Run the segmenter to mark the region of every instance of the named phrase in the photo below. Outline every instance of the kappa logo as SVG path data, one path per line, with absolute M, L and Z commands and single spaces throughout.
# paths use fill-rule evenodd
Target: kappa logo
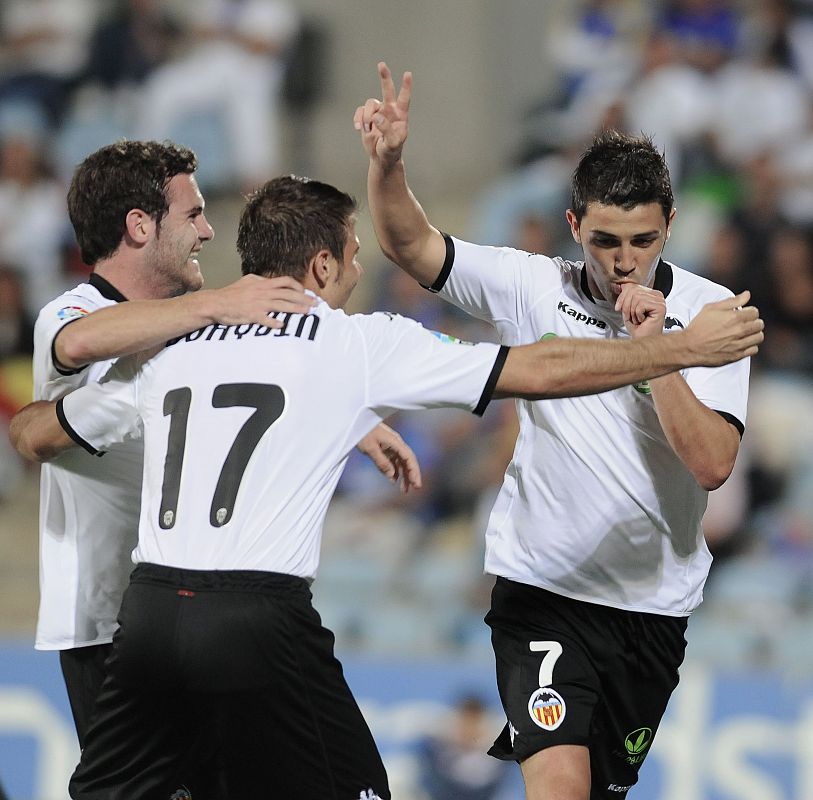
M 358 800 L 381 800 L 380 796 L 375 793 L 373 789 L 369 789 L 365 790 L 362 790 L 359 796 Z
M 599 329 L 606 329 L 606 322 L 588 315 L 582 311 L 578 311 L 563 301 L 559 301 L 557 308 L 560 312 L 572 317 L 578 322 L 582 322 L 588 326 L 595 326 Z
M 612 792 L 625 793 L 631 789 L 633 785 L 620 785 L 612 783 L 608 785 L 607 790 Z
M 549 731 L 555 730 L 563 723 L 566 713 L 566 705 L 564 700 L 558 692 L 548 687 L 544 687 L 536 690 L 530 697 L 528 707 L 529 714 L 533 722 L 539 727 Z

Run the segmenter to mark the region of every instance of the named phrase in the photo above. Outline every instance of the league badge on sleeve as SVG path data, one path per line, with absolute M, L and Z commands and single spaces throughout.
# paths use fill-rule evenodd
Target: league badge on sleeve
M 429 332 L 444 344 L 457 344 L 474 346 L 474 343 L 462 340 L 448 334 L 439 331 L 431 330 Z
M 542 687 L 533 692 L 529 700 L 528 709 L 532 721 L 539 727 L 549 731 L 556 730 L 564 720 L 566 713 L 566 705 L 564 700 L 558 692 L 548 687 Z
M 90 311 L 78 306 L 67 306 L 57 311 L 57 317 L 61 320 L 66 320 L 79 318 L 90 314 Z

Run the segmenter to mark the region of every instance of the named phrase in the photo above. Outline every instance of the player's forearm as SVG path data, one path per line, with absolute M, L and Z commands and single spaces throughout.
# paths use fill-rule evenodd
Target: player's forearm
M 55 410 L 55 403 L 48 401 L 36 401 L 24 407 L 10 420 L 9 435 L 13 447 L 26 459 L 37 462 L 48 461 L 64 450 L 75 445 L 73 441 L 65 432 L 58 420 Z
M 400 159 L 393 164 L 386 166 L 377 160 L 371 159 L 368 174 L 368 202 L 377 238 L 384 254 L 422 284 L 431 285 L 439 274 L 445 259 L 445 243 L 441 234 L 429 222 L 422 208 L 408 186 L 403 163 Z
M 55 354 L 60 365 L 73 369 L 92 363 L 126 355 L 155 347 L 172 338 L 204 326 L 215 320 L 209 292 L 204 290 L 168 300 L 135 300 L 100 309 L 66 326 L 59 333 L 55 341 Z
M 517 396 L 529 399 L 548 399 L 597 393 L 617 388 L 698 364 L 702 357 L 689 347 L 682 333 L 667 336 L 649 337 L 631 341 L 555 338 L 529 345 L 511 348 L 496 387 L 495 396 Z
M 709 491 L 719 488 L 730 475 L 739 449 L 740 437 L 735 427 L 723 417 L 700 402 L 681 375 L 671 374 L 650 381 L 653 399 L 659 420 L 670 445 L 701 487 Z

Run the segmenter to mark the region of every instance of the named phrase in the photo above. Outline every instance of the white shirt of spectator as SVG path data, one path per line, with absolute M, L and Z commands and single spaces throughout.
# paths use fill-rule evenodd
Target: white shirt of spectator
M 449 342 L 411 320 L 384 313 L 348 316 L 320 302 L 312 314 L 291 316 L 283 329 L 275 331 L 255 325 L 210 326 L 180 339 L 143 364 L 137 356 L 120 360 L 106 382 L 73 393 L 62 401 L 60 413 L 67 431 L 93 449 L 101 450 L 133 433 L 143 418 L 145 442 L 143 505 L 135 561 L 202 570 L 262 570 L 312 578 L 316 575 L 324 516 L 347 457 L 360 439 L 394 411 L 454 405 L 482 413 L 502 365 L 498 345 Z
M 514 453 L 487 525 L 485 571 L 577 599 L 620 608 L 676 616 L 687 616 L 700 602 L 711 559 L 700 525 L 708 498 L 668 444 L 645 384 L 589 396 L 543 401 L 517 401 L 520 430 Z M 474 316 L 493 323 L 503 345 L 527 344 L 551 335 L 601 339 L 627 336 L 621 316 L 607 301 L 592 301 L 581 289 L 582 264 L 504 248 L 481 247 L 454 239 L 454 263 L 440 294 Z M 745 424 L 749 363 L 745 360 L 724 367 L 686 369 L 682 374 L 700 402 Z M 667 295 L 667 327 L 685 327 L 704 304 L 731 296 L 727 289 L 662 261 L 657 275 L 671 285 Z
M 65 649 L 110 642 L 117 627 L 116 619 L 132 565 L 130 554 L 136 542 L 143 456 L 141 442 L 131 441 L 111 449 L 105 460 L 95 458 L 79 448 L 64 452 L 55 460 L 42 466 L 40 494 L 40 602 L 35 645 L 38 649 Z M 52 344 L 57 333 L 63 326 L 90 312 L 116 303 L 89 284 L 82 284 L 52 301 L 42 309 L 35 324 L 33 366 L 35 399 L 56 400 L 75 388 L 100 380 L 112 362 L 98 362 L 76 372 L 61 373 L 53 363 Z

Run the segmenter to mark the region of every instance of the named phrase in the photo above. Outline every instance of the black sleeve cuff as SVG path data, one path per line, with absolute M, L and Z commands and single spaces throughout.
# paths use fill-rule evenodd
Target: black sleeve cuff
M 722 417 L 737 428 L 741 439 L 744 433 L 744 426 L 742 422 L 730 413 L 714 410 Z
M 66 418 L 63 407 L 63 398 L 56 403 L 56 412 L 58 420 L 65 431 L 75 443 L 82 447 L 92 455 L 101 456 L 105 454 L 101 451 L 97 450 L 80 436 L 72 427 Z
M 454 244 L 452 239 L 448 234 L 441 232 L 445 241 L 446 249 L 446 254 L 444 262 L 440 272 L 436 280 L 431 286 L 421 285 L 433 293 L 439 292 L 444 286 L 449 276 L 454 262 L 455 252 Z
M 88 365 L 84 365 L 75 369 L 68 368 L 61 364 L 57 358 L 55 346 L 57 338 L 67 325 L 73 324 L 74 322 L 78 321 L 78 318 L 64 324 L 57 332 L 52 340 L 51 347 L 51 358 L 54 367 L 59 374 L 65 376 L 71 376 L 79 373 L 86 369 Z
M 494 363 L 479 401 L 473 412 L 476 416 L 482 416 L 491 400 L 493 396 L 496 386 L 509 352 L 510 348 L 505 345 L 501 345 Z

